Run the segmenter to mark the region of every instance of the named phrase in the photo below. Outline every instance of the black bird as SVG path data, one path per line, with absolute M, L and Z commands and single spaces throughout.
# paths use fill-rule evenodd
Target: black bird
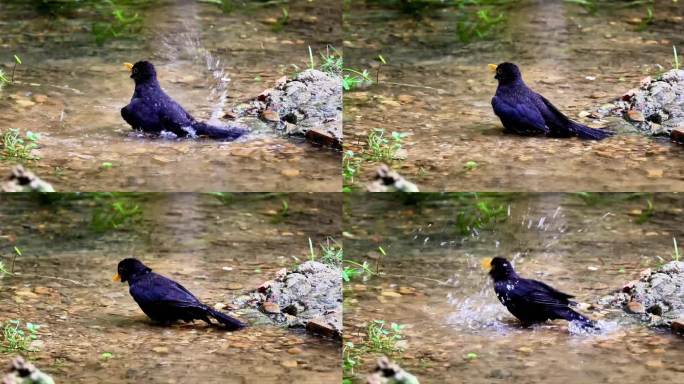
M 202 320 L 208 324 L 212 324 L 209 318 L 213 318 L 230 330 L 237 330 L 247 326 L 240 321 L 214 309 L 202 303 L 190 292 L 177 282 L 155 273 L 140 261 L 134 258 L 126 258 L 119 262 L 116 275 L 114 275 L 113 281 L 129 282 L 129 292 L 145 314 L 154 321 L 166 324 L 180 320 L 187 322 L 197 319 Z
M 163 91 L 157 79 L 155 67 L 149 62 L 145 61 L 140 61 L 135 64 L 126 63 L 125 66 L 131 70 L 131 77 L 135 82 L 135 89 L 130 103 L 120 110 L 122 117 L 133 129 L 158 134 L 164 131 L 173 132 L 177 137 L 196 136 L 205 136 L 215 139 L 234 140 L 247 133 L 246 129 L 232 126 L 220 127 L 197 121 L 175 101 Z
M 567 137 L 576 136 L 582 139 L 593 140 L 601 140 L 613 135 L 613 132 L 591 128 L 573 121 L 563 114 L 549 101 L 541 95 L 530 89 L 524 82 L 519 68 L 514 64 L 506 62 L 498 65 L 490 64 L 490 68 L 495 69 L 496 73 L 495 78 L 499 81 L 496 93 L 491 102 L 495 113 L 500 119 L 506 131 L 522 135 L 545 135 L 551 137 Z
M 570 306 L 577 304 L 570 300 L 573 296 L 559 291 L 542 282 L 530 279 L 524 279 L 517 274 L 508 260 L 501 257 L 495 257 L 485 264 L 491 268 L 489 274 L 494 282 L 494 288 L 499 301 L 525 326 L 555 319 L 564 319 L 568 321 L 577 321 L 582 328 L 595 328 L 596 326 L 593 321 L 574 311 Z

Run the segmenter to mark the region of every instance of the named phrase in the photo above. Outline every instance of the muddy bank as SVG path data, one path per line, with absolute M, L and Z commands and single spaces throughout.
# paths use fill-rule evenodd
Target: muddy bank
M 341 338 L 342 332 L 342 303 L 341 276 L 339 268 L 334 267 L 315 261 L 309 261 L 299 265 L 294 271 L 288 272 L 285 268 L 278 271 L 275 278 L 264 283 L 256 290 L 240 297 L 235 300 L 235 304 L 240 307 L 250 307 L 263 313 L 273 322 L 279 325 L 295 328 L 305 328 L 308 332 L 334 338 Z
M 655 270 L 647 269 L 640 273 L 640 279 L 628 282 L 620 291 L 604 297 L 599 300 L 599 304 L 606 306 L 622 308 L 626 312 L 634 315 L 641 321 L 652 327 L 669 327 L 677 331 L 684 331 L 684 262 L 678 261 L 672 261 Z
M 342 88 L 341 77 L 313 69 L 309 69 L 298 74 L 294 78 L 290 79 L 283 77 L 277 80 L 275 86 L 264 91 L 258 96 L 241 105 L 234 108 L 226 117 L 245 116 L 251 116 L 259 119 L 276 132 L 285 136 L 305 137 L 308 141 L 338 149 L 342 149 Z
M 684 70 L 677 70 L 673 69 L 653 78 L 649 76 L 641 80 L 639 87 L 631 89 L 619 98 L 610 103 L 600 106 L 596 112 L 590 116 L 596 118 L 611 116 L 623 117 L 637 132 L 647 135 L 658 136 L 671 136 L 675 138 L 680 138 L 684 132 Z

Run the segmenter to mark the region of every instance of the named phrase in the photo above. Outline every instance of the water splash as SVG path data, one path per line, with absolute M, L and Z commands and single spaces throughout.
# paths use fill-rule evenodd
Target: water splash
M 158 38 L 161 43 L 156 53 L 168 62 L 175 63 L 185 61 L 190 61 L 197 64 L 202 64 L 211 77 L 210 90 L 208 100 L 212 106 L 209 123 L 220 124 L 219 118 L 223 116 L 226 102 L 228 98 L 229 85 L 231 80 L 225 69 L 221 65 L 221 59 L 215 56 L 205 47 L 200 38 L 200 30 L 197 24 L 187 20 L 197 20 L 197 8 L 195 2 L 190 2 L 184 6 L 176 10 L 183 13 L 179 20 L 183 20 L 182 25 L 171 33 L 160 34 Z
M 616 321 L 599 320 L 595 322 L 595 328 L 588 328 L 583 326 L 580 322 L 576 321 L 572 321 L 568 323 L 568 329 L 569 333 L 573 335 L 586 336 L 604 336 L 609 335 L 616 332 L 620 329 L 619 323 Z

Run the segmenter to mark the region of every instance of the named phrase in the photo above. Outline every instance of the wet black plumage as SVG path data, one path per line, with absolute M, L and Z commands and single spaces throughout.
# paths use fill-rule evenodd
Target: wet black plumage
M 119 262 L 115 279 L 129 283 L 129 292 L 145 314 L 154 321 L 165 323 L 169 323 L 181 320 L 188 322 L 196 319 L 211 324 L 210 318 L 215 319 L 229 330 L 236 330 L 245 327 L 244 323 L 202 303 L 190 292 L 177 282 L 155 273 L 140 261 L 134 258 L 126 258 Z
M 523 81 L 520 70 L 514 63 L 504 63 L 497 65 L 495 78 L 499 81 L 495 96 L 492 99 L 492 106 L 495 113 L 500 119 L 506 131 L 522 135 L 544 135 L 552 137 L 567 137 L 576 136 L 582 139 L 595 140 L 601 140 L 614 134 L 609 131 L 591 128 L 573 121 L 562 113 L 548 100 L 528 87 Z
M 517 274 L 509 261 L 501 257 L 494 257 L 490 263 L 491 267 L 489 274 L 494 282 L 494 288 L 499 301 L 517 318 L 526 326 L 533 324 L 555 319 L 564 319 L 568 321 L 576 321 L 584 328 L 595 328 L 594 322 L 573 310 L 569 306 L 577 304 L 570 300 L 573 296 L 559 291 L 540 281 L 522 278 Z
M 157 79 L 156 70 L 150 62 L 140 60 L 131 69 L 131 77 L 135 82 L 135 89 L 130 103 L 120 110 L 122 117 L 133 129 L 158 134 L 164 131 L 173 132 L 177 137 L 196 136 L 205 136 L 216 139 L 227 140 L 234 140 L 247 133 L 247 129 L 231 126 L 220 127 L 197 121 L 175 101 L 163 91 Z

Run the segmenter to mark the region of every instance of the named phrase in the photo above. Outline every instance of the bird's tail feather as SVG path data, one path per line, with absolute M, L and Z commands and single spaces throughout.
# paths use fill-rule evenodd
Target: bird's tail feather
M 564 319 L 571 322 L 574 321 L 578 323 L 581 327 L 586 329 L 589 328 L 598 328 L 595 322 L 591 320 L 577 312 L 569 308 L 566 308 L 556 312 L 558 315 Z
M 247 129 L 235 126 L 227 126 L 223 127 L 215 126 L 202 122 L 196 122 L 192 124 L 192 126 L 198 136 L 206 136 L 213 139 L 227 140 L 230 141 L 234 140 L 242 136 L 248 132 Z
M 591 128 L 581 124 L 572 122 L 571 129 L 579 138 L 589 140 L 602 140 L 615 134 L 613 132 L 606 130 Z
M 232 317 L 210 307 L 206 306 L 205 308 L 209 315 L 215 319 L 229 330 L 233 331 L 234 330 L 238 330 L 246 327 L 246 324 Z

